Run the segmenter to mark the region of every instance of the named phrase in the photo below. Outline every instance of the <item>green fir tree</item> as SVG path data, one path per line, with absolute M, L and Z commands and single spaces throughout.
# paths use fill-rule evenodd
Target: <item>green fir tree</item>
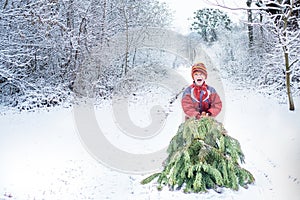
M 221 123 L 210 117 L 204 117 L 199 120 L 193 119 L 186 120 L 185 122 L 180 125 L 177 134 L 171 139 L 167 152 L 168 150 L 169 155 L 164 164 L 164 168 L 161 172 L 153 174 L 142 181 L 141 184 L 147 184 L 157 178 L 158 190 L 161 190 L 164 186 L 168 186 L 171 190 L 180 189 L 187 193 L 192 192 L 204 192 L 211 189 L 217 190 L 222 187 L 230 188 L 234 190 L 238 190 L 240 186 L 247 188 L 247 185 L 253 183 L 255 179 L 251 173 L 245 169 L 242 168 L 239 163 L 244 163 L 244 155 L 241 149 L 240 144 L 237 140 L 229 136 Z

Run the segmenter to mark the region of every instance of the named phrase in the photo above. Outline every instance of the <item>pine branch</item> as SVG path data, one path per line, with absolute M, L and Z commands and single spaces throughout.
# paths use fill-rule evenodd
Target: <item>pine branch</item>
M 144 178 L 141 182 L 141 184 L 148 184 L 149 183 L 160 175 L 162 173 L 155 173 L 145 179 Z

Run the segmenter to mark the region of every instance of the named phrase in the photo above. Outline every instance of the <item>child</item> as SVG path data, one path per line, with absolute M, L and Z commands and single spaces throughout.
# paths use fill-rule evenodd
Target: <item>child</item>
M 186 119 L 193 117 L 199 119 L 204 116 L 210 116 L 214 117 L 218 115 L 222 108 L 222 103 L 220 98 L 216 91 L 213 87 L 209 86 L 205 82 L 207 78 L 207 71 L 205 65 L 202 63 L 197 63 L 192 66 L 191 74 L 193 79 L 193 84 L 186 88 L 183 93 L 182 100 L 182 106 L 183 110 L 186 115 Z

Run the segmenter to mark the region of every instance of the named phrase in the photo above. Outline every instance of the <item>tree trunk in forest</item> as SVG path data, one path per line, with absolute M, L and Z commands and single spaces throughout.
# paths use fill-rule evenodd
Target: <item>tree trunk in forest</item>
M 252 1 L 253 0 L 247 0 L 247 5 L 249 8 L 247 11 L 248 21 L 248 31 L 249 45 L 250 49 L 253 45 L 253 23 L 252 12 L 250 8 L 251 7 Z
M 74 7 L 73 3 L 74 5 L 74 0 L 70 0 L 69 5 L 67 9 L 68 9 L 67 14 L 67 27 L 71 30 L 75 29 L 74 28 Z
M 287 92 L 289 103 L 289 110 L 293 111 L 294 109 L 295 111 L 295 108 L 292 95 L 290 83 L 290 72 L 291 74 L 289 60 L 289 55 L 286 51 L 284 54 L 285 59 L 286 75 L 286 82 Z
M 107 1 L 105 0 L 103 2 L 103 10 L 102 17 L 101 22 L 102 20 L 101 27 L 101 34 L 100 39 L 101 49 L 103 46 L 105 38 L 106 24 L 106 15 L 107 5 Z
M 127 73 L 128 71 L 128 62 L 129 58 L 128 60 L 129 54 L 129 26 L 128 17 L 126 11 L 126 7 L 124 3 L 123 5 L 123 11 L 125 23 L 125 27 L 126 41 L 125 53 L 124 64 L 123 72 L 124 74 L 123 73 L 124 77 Z
M 285 63 L 285 70 L 286 86 L 288 98 L 289 104 L 289 110 L 293 111 L 295 108 L 292 95 L 291 88 L 290 75 L 291 73 L 290 68 L 291 66 L 289 60 L 289 50 L 285 42 L 284 41 L 282 49 L 283 48 Z M 289 18 L 291 11 L 292 13 L 292 9 L 291 9 L 289 14 L 285 16 L 283 20 L 284 20 L 284 25 L 283 36 L 285 39 L 285 41 L 287 37 L 288 19 Z
M 6 7 L 8 4 L 8 0 L 6 0 L 4 3 L 3 10 L 7 8 Z

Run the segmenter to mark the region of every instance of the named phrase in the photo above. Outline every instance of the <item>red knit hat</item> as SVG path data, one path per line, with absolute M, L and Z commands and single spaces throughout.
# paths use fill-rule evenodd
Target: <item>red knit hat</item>
M 200 72 L 204 74 L 207 79 L 207 70 L 204 64 L 202 63 L 197 63 L 193 65 L 192 68 L 191 73 L 192 77 L 192 79 L 195 72 Z

